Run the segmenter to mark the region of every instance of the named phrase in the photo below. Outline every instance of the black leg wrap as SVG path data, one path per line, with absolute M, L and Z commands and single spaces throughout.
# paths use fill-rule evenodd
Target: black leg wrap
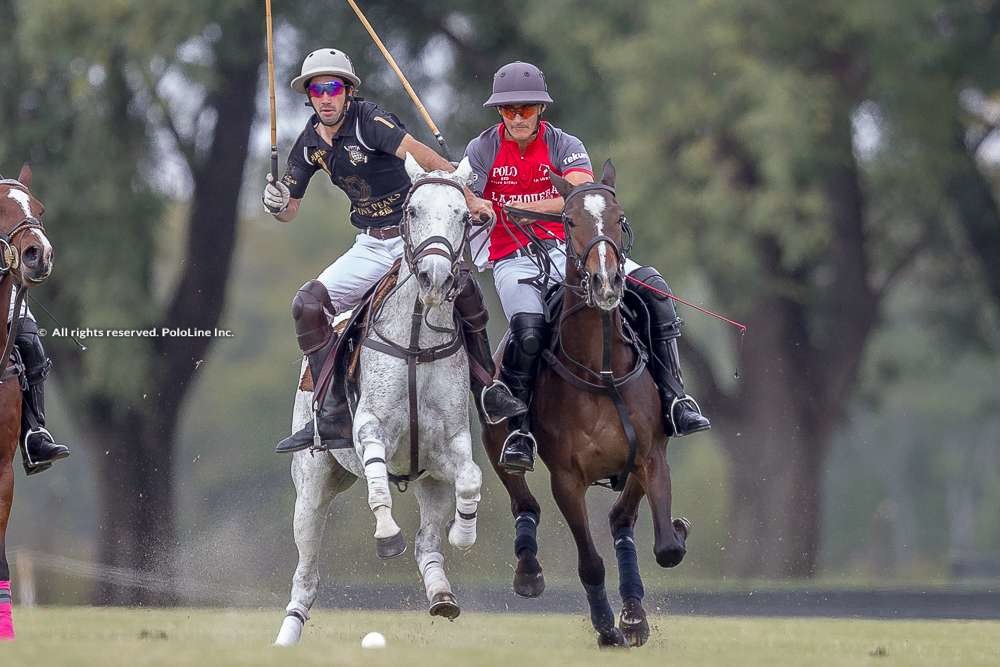
M 537 532 L 538 516 L 530 512 L 523 512 L 518 514 L 515 523 L 515 531 L 514 554 L 516 558 L 520 559 L 522 552 L 526 550 L 531 556 L 537 556 L 538 550 L 537 537 Z
M 588 584 L 584 583 L 583 586 L 585 590 L 590 609 L 591 619 L 594 628 L 602 634 L 608 632 L 614 628 L 614 616 L 607 597 L 605 585 L 603 583 L 597 584 Z
M 622 599 L 635 598 L 642 601 L 644 595 L 644 588 L 640 575 L 633 527 L 622 527 L 614 532 L 615 548 L 619 573 L 619 591 Z

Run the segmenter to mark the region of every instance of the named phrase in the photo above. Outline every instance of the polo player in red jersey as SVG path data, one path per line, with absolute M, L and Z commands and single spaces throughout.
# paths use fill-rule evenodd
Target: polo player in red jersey
M 494 76 L 492 94 L 483 106 L 497 108 L 502 119 L 470 142 L 465 152 L 477 177 L 470 187 L 478 197 L 469 202 L 472 215 L 494 214 L 498 219 L 485 247 L 478 249 L 480 270 L 491 266 L 500 300 L 510 325 L 510 336 L 502 358 L 501 377 L 516 397 L 529 405 L 542 351 L 549 345 L 550 326 L 544 314 L 543 290 L 549 288 L 538 281 L 540 257 L 533 256 L 545 252 L 552 268 L 551 283 L 562 279 L 566 259 L 563 223 L 539 220 L 525 222 L 541 241 L 542 248 L 532 245 L 524 232 L 508 218 L 503 208 L 507 203 L 521 210 L 560 215 L 565 204 L 548 177 L 550 170 L 575 185 L 594 182 L 591 161 L 581 140 L 541 119 L 547 105 L 553 104 L 540 68 L 526 62 L 514 62 L 500 68 Z M 650 370 L 660 394 L 667 436 L 677 437 L 708 429 L 711 425 L 694 400 L 684 392 L 677 345 L 682 328 L 665 280 L 654 267 L 643 267 L 628 258 L 625 272 L 654 290 L 640 285 L 631 286 L 650 313 Z M 522 473 L 533 469 L 535 443 L 526 414 L 508 419 L 508 433 L 499 464 L 510 473 Z

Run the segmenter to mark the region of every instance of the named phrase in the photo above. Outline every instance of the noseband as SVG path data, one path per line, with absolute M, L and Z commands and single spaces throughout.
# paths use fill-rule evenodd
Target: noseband
M 426 238 L 414 247 L 410 231 L 410 200 L 414 192 L 421 186 L 431 184 L 447 185 L 456 189 L 465 196 L 463 187 L 451 179 L 440 177 L 423 177 L 414 182 L 403 204 L 404 215 L 400 225 L 400 231 L 404 244 L 404 259 L 412 275 L 417 275 L 417 262 L 428 256 L 435 255 L 443 257 L 449 261 L 453 281 L 446 297 L 449 301 L 457 292 L 459 273 L 464 250 L 469 241 L 469 226 L 464 224 L 462 238 L 457 248 L 453 247 L 449 239 L 440 235 L 433 235 Z M 444 248 L 436 247 L 436 244 L 444 245 Z
M 20 255 L 18 249 L 13 244 L 15 237 L 19 234 L 32 229 L 36 229 L 44 233 L 44 225 L 40 219 L 29 215 L 21 220 L 8 232 L 0 234 L 0 276 L 4 275 L 20 266 Z M 0 184 L 18 188 L 28 194 L 24 185 L 18 181 L 11 179 L 2 179 Z

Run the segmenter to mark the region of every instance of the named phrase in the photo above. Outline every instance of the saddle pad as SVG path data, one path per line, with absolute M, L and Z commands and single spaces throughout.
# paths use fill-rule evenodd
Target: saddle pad
M 334 350 L 336 369 L 336 376 L 346 377 L 353 382 L 355 378 L 361 349 L 360 340 L 367 335 L 370 324 L 371 313 L 377 310 L 397 283 L 400 264 L 400 260 L 396 260 L 385 276 L 368 291 L 357 306 L 336 316 L 333 323 L 333 327 L 339 338 Z M 299 390 L 310 392 L 314 390 L 314 380 L 309 366 L 307 363 L 300 379 Z
M 354 309 L 352 309 L 336 315 L 333 322 L 333 329 L 337 335 L 342 335 L 348 327 L 353 315 Z M 298 387 L 300 391 L 312 392 L 314 388 L 314 383 L 310 367 L 307 363 L 300 377 L 300 381 Z
M 390 270 L 369 294 L 366 298 L 366 308 L 364 314 L 364 325 L 356 330 L 361 334 L 357 340 L 365 338 L 372 325 L 373 313 L 377 312 L 397 284 L 401 261 L 397 260 Z M 357 385 L 358 380 L 357 373 L 360 361 L 361 345 L 356 344 L 347 367 L 346 379 Z

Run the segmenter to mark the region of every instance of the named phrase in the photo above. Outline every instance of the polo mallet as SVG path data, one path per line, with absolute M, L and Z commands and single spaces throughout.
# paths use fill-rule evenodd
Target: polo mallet
M 389 64 L 397 76 L 434 136 L 443 150 L 445 158 L 450 160 L 450 152 L 443 136 L 424 106 L 393 58 L 363 13 L 354 0 L 346 0 L 354 11 Z
M 278 180 L 278 160 L 276 110 L 275 83 L 271 3 L 271 0 L 265 0 L 268 71 L 269 100 L 270 114 L 271 150 L 271 175 L 274 182 Z

